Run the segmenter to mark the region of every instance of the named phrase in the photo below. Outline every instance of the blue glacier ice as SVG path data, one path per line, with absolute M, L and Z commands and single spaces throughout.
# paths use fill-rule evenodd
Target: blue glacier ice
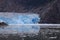
M 3 21 L 9 24 L 35 24 L 39 22 L 40 20 L 39 16 L 34 14 L 30 15 L 16 15 L 13 17 L 12 18 L 0 17 L 0 21 Z
M 16 32 L 18 31 L 18 32 L 38 32 L 40 30 L 40 27 L 39 26 L 36 26 L 34 25 L 33 26 L 31 25 L 31 26 L 29 25 L 29 26 L 19 26 L 19 25 L 15 25 L 15 24 L 38 24 L 39 21 L 40 21 L 40 18 L 39 15 L 36 14 L 26 14 L 26 15 L 25 14 L 24 15 L 16 15 L 11 18 L 8 18 L 8 17 L 3 17 L 3 16 L 0 16 L 0 22 L 4 22 L 7 23 L 9 25 L 9 24 L 14 24 L 14 25 L 10 25 L 9 27 L 6 27 L 3 29 L 0 28 L 0 32 L 4 32 L 5 31 L 6 33 L 8 32 L 9 34 L 11 30 L 11 32 L 14 33 L 14 30 Z M 10 26 L 12 26 L 11 28 Z M 6 32 L 7 31 L 7 32 Z

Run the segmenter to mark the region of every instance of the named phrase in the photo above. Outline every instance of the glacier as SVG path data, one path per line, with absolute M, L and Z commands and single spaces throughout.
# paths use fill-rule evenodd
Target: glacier
M 14 16 L 10 18 L 2 16 L 0 16 L 0 22 L 4 22 L 8 24 L 8 26 L 4 28 L 5 29 L 0 28 L 0 33 L 4 33 L 5 31 L 6 35 L 8 33 L 9 34 L 13 33 L 12 34 L 18 33 L 16 32 L 23 33 L 38 33 L 40 29 L 40 26 L 36 25 L 38 26 L 34 25 L 27 25 L 29 26 L 25 25 L 17 25 L 20 24 L 38 24 L 38 23 L 40 20 L 40 18 L 38 14 L 19 14 L 21 15 L 17 14 L 14 14 Z M 12 26 L 12 24 L 13 24 L 13 25 Z
M 0 15 L 0 23 L 1 21 L 9 24 L 35 24 L 39 22 L 40 20 L 39 16 L 35 14 L 31 14 L 33 15 L 27 14 L 29 15 L 15 15 L 15 16 L 11 18 L 1 17 Z

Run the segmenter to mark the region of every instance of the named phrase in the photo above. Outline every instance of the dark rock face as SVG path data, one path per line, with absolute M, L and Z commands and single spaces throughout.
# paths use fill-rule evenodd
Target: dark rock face
M 8 26 L 8 24 L 4 22 L 0 22 L 0 28 L 4 28 L 4 27 Z
M 1 21 L 0 25 L 4 26 L 2 25 L 8 25 L 6 23 L 2 22 Z
M 27 12 L 33 9 L 33 11 L 35 7 L 40 7 L 41 5 L 45 5 L 47 3 L 51 2 L 52 0 L 47 1 L 49 0 L 0 0 L 1 1 L 0 4 L 0 9 L 1 7 L 0 11 L 3 12 Z
M 28 6 L 36 6 L 41 5 L 45 3 L 47 3 L 53 0 L 48 0 L 50 1 L 46 0 L 12 0 L 19 4 L 25 5 Z
M 56 0 L 50 5 L 51 6 L 46 9 L 49 11 L 42 13 L 42 18 L 41 22 L 44 23 L 60 23 L 60 16 L 59 18 L 60 14 L 60 9 L 59 4 L 60 6 L 60 1 L 58 0 Z

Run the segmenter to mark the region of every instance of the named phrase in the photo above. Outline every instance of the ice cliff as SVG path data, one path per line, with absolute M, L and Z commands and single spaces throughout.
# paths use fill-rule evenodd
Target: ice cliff
M 0 33 L 12 34 L 11 33 L 13 34 L 18 33 L 38 33 L 40 29 L 40 27 L 35 25 L 17 25 L 20 24 L 39 24 L 37 23 L 41 20 L 40 19 L 38 14 L 19 14 L 21 15 L 17 14 L 13 14 L 15 15 L 11 17 L 12 18 L 1 16 L 0 17 L 0 22 L 4 22 L 8 24 L 10 26 L 5 27 L 4 29 L 0 28 Z
M 8 18 L 1 16 L 0 17 L 0 22 L 4 22 L 8 24 L 37 24 L 40 20 L 39 16 L 36 14 L 23 14 L 17 15 L 15 14 L 12 18 Z

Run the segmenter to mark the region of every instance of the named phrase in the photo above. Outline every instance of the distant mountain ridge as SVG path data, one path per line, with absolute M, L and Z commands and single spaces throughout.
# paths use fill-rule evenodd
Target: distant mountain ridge
M 52 0 L 47 1 L 49 0 L 0 0 L 0 12 L 26 12 L 28 9 L 28 11 L 36 7 L 39 7 L 46 4 L 47 3 L 51 2 Z

